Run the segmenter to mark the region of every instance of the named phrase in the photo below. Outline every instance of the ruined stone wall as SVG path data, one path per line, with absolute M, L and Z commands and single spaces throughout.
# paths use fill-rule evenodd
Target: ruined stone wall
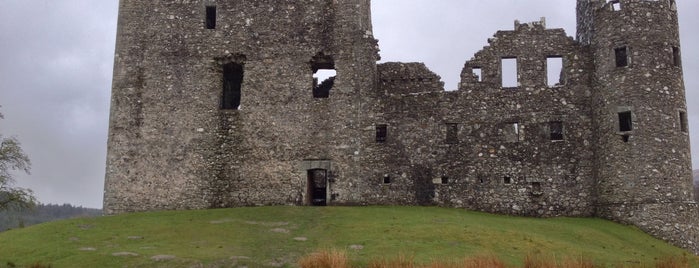
M 306 174 L 298 172 L 305 160 L 332 159 L 337 172 L 353 177 L 358 162 L 354 154 L 360 146 L 362 112 L 361 92 L 373 88 L 375 63 L 377 58 L 376 41 L 371 35 L 368 7 L 351 1 L 334 2 L 322 0 L 271 1 L 137 1 L 121 0 L 112 103 L 108 163 L 105 187 L 105 208 L 107 213 L 141 210 L 195 208 L 271 204 L 303 204 L 305 197 Z M 234 62 L 244 66 L 240 109 L 222 110 L 221 105 L 223 64 Z M 331 59 L 338 74 L 329 99 L 314 98 L 311 62 L 318 55 Z M 216 6 L 216 29 L 206 27 L 207 6 Z
M 515 31 L 500 31 L 490 40 L 490 44 L 465 64 L 459 91 L 444 92 L 441 84 L 432 82 L 437 76 L 419 64 L 386 63 L 379 66 L 380 91 L 386 94 L 384 99 L 391 139 L 386 145 L 393 154 L 390 176 L 399 178 L 390 184 L 413 183 L 402 188 L 420 204 L 435 204 L 517 215 L 544 216 L 574 215 L 584 216 L 593 214 L 593 166 L 589 78 L 590 60 L 586 50 L 582 49 L 560 29 L 546 29 L 542 22 L 529 24 L 515 24 Z M 516 56 L 519 68 L 519 86 L 514 88 L 502 88 L 500 59 Z M 559 56 L 563 58 L 565 76 L 558 85 L 548 86 L 546 80 L 547 56 Z M 562 122 L 564 130 L 562 140 L 551 140 L 550 122 Z M 473 66 L 482 69 L 482 80 L 475 77 L 472 72 Z M 518 124 L 519 133 L 512 133 L 513 122 Z
M 121 0 L 113 83 L 104 203 L 105 214 L 133 211 L 267 205 L 439 205 L 514 215 L 541 216 L 599 216 L 636 226 L 660 238 L 697 252 L 699 211 L 692 197 L 691 166 L 676 10 L 674 0 L 578 0 L 578 41 L 572 39 L 561 29 L 546 29 L 545 22 L 515 23 L 513 30 L 498 31 L 483 49 L 464 64 L 458 91 L 445 91 L 439 77 L 421 63 L 378 63 L 377 41 L 372 37 L 370 0 L 226 0 Z M 506 86 L 504 60 L 516 61 L 515 82 Z M 312 75 L 319 69 L 335 69 L 336 77 L 318 82 Z M 557 58 L 563 65 L 558 78 L 547 76 Z

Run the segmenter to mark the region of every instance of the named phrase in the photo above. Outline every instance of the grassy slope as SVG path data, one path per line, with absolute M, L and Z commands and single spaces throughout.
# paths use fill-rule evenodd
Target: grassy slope
M 9 262 L 22 265 L 39 262 L 57 267 L 116 267 L 131 266 L 189 267 L 196 264 L 227 267 L 236 263 L 256 267 L 277 264 L 294 264 L 301 256 L 320 249 L 346 249 L 351 259 L 359 263 L 366 263 L 371 259 L 410 256 L 420 262 L 433 260 L 454 259 L 475 255 L 494 254 L 507 263 L 518 264 L 529 254 L 560 257 L 586 257 L 599 263 L 620 264 L 635 262 L 651 263 L 658 258 L 689 254 L 632 228 L 597 219 L 577 219 L 573 218 L 539 219 L 498 216 L 455 209 L 427 207 L 261 207 L 179 212 L 144 213 L 54 222 L 0 233 L 0 267 Z M 177 255 L 175 260 L 155 261 L 150 258 L 156 255 Z M 116 252 L 132 252 L 140 255 L 135 257 L 111 256 Z M 348 249 L 350 245 L 363 245 L 363 250 Z M 296 241 L 297 237 L 305 237 L 308 241 Z M 85 251 L 80 248 L 94 248 L 94 251 Z

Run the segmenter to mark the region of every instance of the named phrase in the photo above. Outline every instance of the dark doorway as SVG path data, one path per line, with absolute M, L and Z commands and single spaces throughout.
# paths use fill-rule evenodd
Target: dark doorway
M 308 183 L 308 196 L 310 200 L 310 205 L 315 206 L 327 206 L 327 170 L 323 169 L 313 169 L 307 171 Z

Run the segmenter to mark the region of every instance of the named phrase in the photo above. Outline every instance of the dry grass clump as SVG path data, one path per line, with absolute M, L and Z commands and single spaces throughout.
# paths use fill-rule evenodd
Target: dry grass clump
M 351 267 L 349 261 L 345 252 L 336 250 L 323 250 L 323 251 L 312 253 L 300 259 L 298 263 L 301 268 L 347 268 Z
M 371 261 L 367 268 L 481 268 L 485 267 L 490 268 L 504 268 L 509 267 L 495 256 L 482 256 L 467 258 L 461 261 L 437 261 L 427 264 L 417 264 L 412 257 L 400 256 L 391 260 L 384 259 Z M 336 250 L 324 250 L 307 255 L 297 262 L 301 268 L 353 268 L 345 252 Z M 546 258 L 536 255 L 529 255 L 524 260 L 522 268 L 589 268 L 606 267 L 596 265 L 590 260 L 584 258 L 570 259 L 570 258 L 559 261 L 554 258 Z M 618 265 L 617 268 L 691 268 L 687 258 L 668 257 L 657 261 L 654 265 L 647 265 L 635 264 L 630 266 L 624 265 Z

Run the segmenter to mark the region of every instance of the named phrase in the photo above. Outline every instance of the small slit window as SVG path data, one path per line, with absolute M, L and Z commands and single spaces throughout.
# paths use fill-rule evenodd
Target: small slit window
M 553 122 L 549 122 L 549 126 L 550 140 L 555 141 L 560 141 L 564 139 L 563 130 L 563 122 L 559 121 L 551 121 Z
M 503 57 L 501 60 L 502 88 L 511 88 L 518 87 L 518 66 L 516 57 Z
M 442 176 L 441 179 L 441 184 L 449 184 L 449 177 L 447 176 Z
M 378 124 L 380 125 L 376 125 L 376 142 L 379 143 L 385 143 L 387 139 L 387 125 L 385 124 Z
M 616 67 L 625 67 L 629 66 L 628 47 L 624 46 L 623 47 L 619 47 L 614 49 L 615 55 L 615 59 Z
M 240 108 L 241 100 L 241 90 L 244 74 L 243 64 L 232 62 L 227 64 L 223 65 L 223 90 L 221 102 L 221 109 L 233 110 L 237 110 Z
M 632 131 L 633 129 L 632 116 L 632 112 L 630 111 L 623 111 L 625 112 L 620 112 L 618 113 L 619 125 L 619 131 L 621 132 L 625 132 Z
M 206 29 L 215 29 L 216 27 L 216 20 L 217 15 L 216 6 L 206 6 L 205 11 L 206 9 L 206 13 L 205 24 Z
M 504 176 L 503 179 L 503 183 L 506 184 L 512 184 L 512 178 L 509 176 Z
M 548 56 L 547 59 L 547 64 L 546 68 L 547 72 L 547 85 L 550 87 L 554 87 L 559 86 L 564 84 L 563 77 L 564 77 L 563 66 L 563 58 L 560 56 Z
M 681 62 L 680 49 L 679 47 L 672 47 L 672 56 L 673 64 L 674 66 L 679 67 L 681 66 Z
M 683 111 L 679 111 L 679 120 L 680 130 L 685 133 L 689 132 L 688 131 L 688 122 L 687 113 Z
M 391 184 L 391 179 L 390 175 L 386 174 L 385 176 L 384 174 L 383 180 L 383 184 Z
M 447 123 L 446 126 L 446 143 L 449 144 L 456 144 L 459 142 L 458 137 L 458 124 L 454 123 Z

